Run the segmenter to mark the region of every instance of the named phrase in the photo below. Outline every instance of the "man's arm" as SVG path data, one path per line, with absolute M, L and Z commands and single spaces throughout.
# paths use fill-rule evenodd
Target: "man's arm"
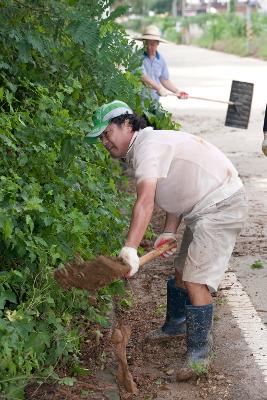
M 164 88 L 176 94 L 178 98 L 182 98 L 184 99 L 188 98 L 188 94 L 184 92 L 179 90 L 171 81 L 170 79 L 160 79 L 161 84 L 165 87 Z
M 143 74 L 141 77 L 141 81 L 147 86 L 151 89 L 152 89 L 156 90 L 160 97 L 161 96 L 167 96 L 167 93 L 165 89 L 160 85 L 152 79 L 147 75 Z
M 147 75 L 143 74 L 141 78 L 142 82 L 147 86 L 152 89 L 156 90 L 159 96 L 166 96 L 168 95 L 168 91 L 166 91 L 163 87 L 153 80 Z
M 130 225 L 125 246 L 136 248 L 138 247 L 144 235 L 148 225 L 151 219 L 154 207 L 154 202 L 157 180 L 153 178 L 152 179 L 141 181 L 137 186 L 137 198 L 133 208 Z
M 160 89 L 160 85 L 149 77 L 148 75 L 144 74 L 141 77 L 141 79 L 144 84 L 150 88 L 151 88 L 157 91 Z

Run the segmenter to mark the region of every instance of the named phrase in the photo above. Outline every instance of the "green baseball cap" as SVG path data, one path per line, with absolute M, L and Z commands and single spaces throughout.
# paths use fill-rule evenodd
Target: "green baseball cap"
M 115 100 L 111 102 L 103 105 L 96 110 L 93 115 L 92 119 L 93 123 L 93 127 L 91 131 L 86 135 L 85 140 L 90 143 L 95 142 L 98 137 L 99 137 L 109 124 L 112 119 L 119 116 L 127 113 L 129 114 L 133 114 L 132 109 L 125 103 L 119 100 Z

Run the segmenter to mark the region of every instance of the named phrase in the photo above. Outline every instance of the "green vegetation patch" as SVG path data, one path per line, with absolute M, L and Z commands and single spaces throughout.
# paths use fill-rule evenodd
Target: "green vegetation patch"
M 257 260 L 252 264 L 251 264 L 250 268 L 253 269 L 262 269 L 264 268 L 264 264 L 263 261 L 259 260 Z

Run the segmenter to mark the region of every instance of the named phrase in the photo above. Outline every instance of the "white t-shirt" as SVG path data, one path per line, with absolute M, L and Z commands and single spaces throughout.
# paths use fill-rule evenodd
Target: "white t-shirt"
M 212 202 L 212 196 L 208 196 L 213 192 L 217 192 L 216 202 L 220 201 L 228 197 L 237 191 L 242 185 L 237 171 L 231 162 L 218 148 L 199 137 L 181 131 L 157 130 L 149 127 L 135 133 L 130 144 L 127 156 L 128 161 L 132 163 L 137 183 L 150 178 L 157 178 L 157 183 L 155 201 L 159 207 L 167 212 L 179 215 L 186 214 L 191 211 L 194 206 L 206 197 Z M 218 188 L 223 187 L 218 196 Z

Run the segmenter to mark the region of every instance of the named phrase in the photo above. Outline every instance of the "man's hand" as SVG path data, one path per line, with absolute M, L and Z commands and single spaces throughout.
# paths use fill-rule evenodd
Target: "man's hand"
M 139 269 L 139 258 L 137 254 L 137 249 L 130 247 L 124 246 L 121 250 L 119 256 L 120 257 L 122 258 L 124 262 L 126 262 L 131 268 L 130 272 L 125 276 L 128 277 L 132 277 Z
M 170 93 L 170 92 L 161 86 L 157 89 L 157 91 L 158 95 L 162 97 L 165 97 L 169 95 Z
M 179 99 L 188 99 L 189 96 L 188 93 L 187 93 L 183 91 L 178 91 L 176 94 Z
M 154 248 L 158 248 L 167 242 L 175 240 L 177 243 L 176 238 L 176 237 L 174 233 L 166 232 L 164 232 L 157 238 L 154 244 Z M 166 258 L 174 254 L 177 248 L 177 246 L 174 246 L 174 247 L 161 254 L 161 257 Z

